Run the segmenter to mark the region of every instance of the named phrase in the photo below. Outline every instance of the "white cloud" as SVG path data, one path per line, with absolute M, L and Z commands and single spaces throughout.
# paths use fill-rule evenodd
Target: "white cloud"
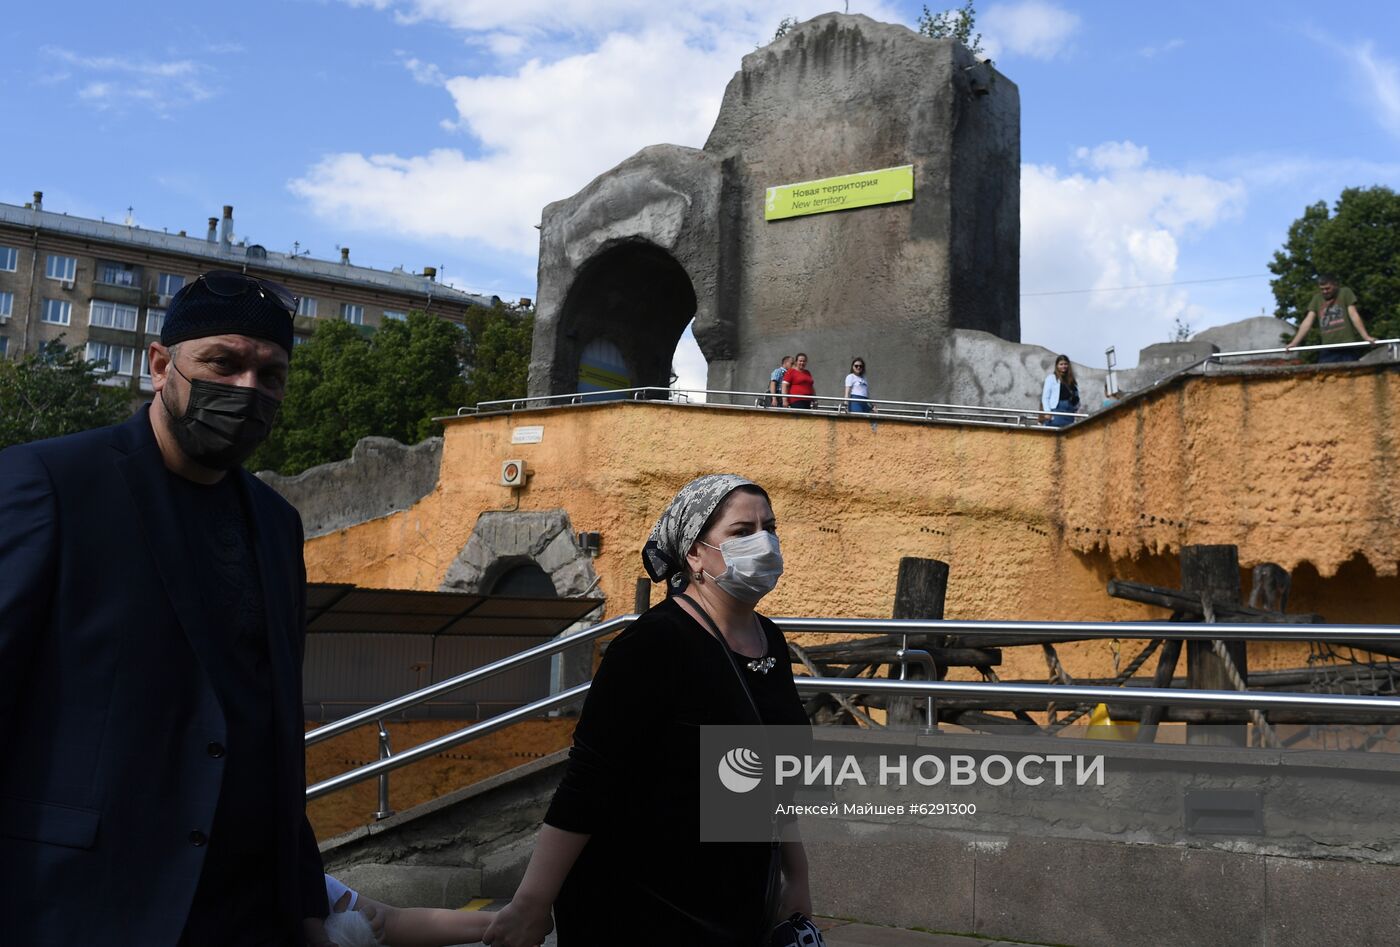
M 1024 296 L 1021 308 L 1022 340 L 1070 353 L 1075 359 L 1097 365 L 1104 347 L 1116 345 L 1122 365 L 1130 365 L 1138 348 L 1166 339 L 1177 317 L 1198 328 L 1228 318 L 1193 304 L 1188 289 L 1154 285 L 1176 281 L 1181 244 L 1243 211 L 1246 187 L 1238 180 L 1227 180 L 1152 166 L 1146 149 L 1129 142 L 1109 142 L 1074 153 L 1091 173 L 1063 173 L 1053 166 L 1025 165 L 1022 171 L 1022 211 L 1021 288 Z M 1095 289 L 1087 294 L 1064 291 Z
M 1051 59 L 1064 52 L 1080 25 L 1080 18 L 1075 14 L 1045 0 L 1022 0 L 1022 2 L 989 6 L 978 22 L 978 26 L 984 33 L 984 47 L 991 58 L 996 59 L 1007 53 L 1022 55 L 1038 59 Z
M 402 59 L 404 66 L 418 83 L 431 86 L 441 86 L 446 84 L 447 76 L 434 64 L 425 62 L 413 57 L 407 57 Z
M 1376 54 L 1373 43 L 1367 42 L 1354 49 L 1352 59 L 1363 83 L 1372 95 L 1377 112 L 1377 119 L 1386 130 L 1400 138 L 1400 68 L 1395 61 Z
M 199 63 L 188 59 L 161 61 L 115 56 L 88 56 L 61 47 L 46 46 L 41 49 L 47 57 L 65 64 L 80 74 L 94 77 L 81 82 L 77 92 L 79 99 L 100 109 L 120 110 L 132 105 L 140 104 L 164 115 L 176 108 L 211 98 L 216 92 L 204 79 L 209 70 Z M 62 82 L 74 77 L 70 71 L 51 77 L 49 81 Z
M 1146 46 L 1139 49 L 1138 53 L 1141 57 L 1150 59 L 1169 54 L 1185 46 L 1185 40 L 1178 38 L 1174 38 L 1162 44 L 1154 46 Z
M 442 148 L 418 155 L 341 153 L 326 156 L 289 186 L 320 215 L 354 227 L 390 231 L 410 238 L 472 240 L 531 260 L 538 250 L 538 215 L 545 204 L 574 194 L 589 181 L 651 143 L 702 146 L 715 120 L 724 89 L 745 54 L 770 37 L 783 12 L 821 12 L 825 0 L 804 0 L 797 4 L 702 0 L 673 17 L 671 8 L 630 0 L 607 0 L 601 4 L 571 0 L 555 5 L 529 0 L 514 5 L 458 0 L 346 0 L 412 18 L 438 20 L 468 32 L 469 40 L 500 44 L 513 35 L 525 47 L 538 38 L 528 32 L 538 22 L 563 30 L 610 22 L 625 12 L 644 27 L 591 38 L 581 50 L 551 59 L 539 55 L 495 75 L 442 77 L 456 113 L 443 127 L 470 135 L 476 152 Z M 435 67 L 410 58 L 404 64 L 419 80 L 441 77 Z M 679 25 L 644 26 L 656 20 L 676 20 Z

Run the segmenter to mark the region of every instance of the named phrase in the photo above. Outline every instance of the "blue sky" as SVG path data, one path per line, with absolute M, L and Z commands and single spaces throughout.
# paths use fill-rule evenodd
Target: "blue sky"
M 225 202 L 235 205 L 237 235 L 281 251 L 299 246 L 327 259 L 349 245 L 355 262 L 379 267 L 436 265 L 457 286 L 507 297 L 534 296 L 538 211 L 649 143 L 702 144 L 741 55 L 768 39 L 783 15 L 807 17 L 830 9 L 828 2 L 693 0 L 680 8 L 644 0 L 255 0 L 236 5 L 129 0 L 123 4 L 22 5 L 4 17 L 3 113 L 11 144 L 0 152 L 0 200 L 21 204 L 41 188 L 47 209 L 120 221 L 130 206 L 139 225 L 198 233 Z M 1214 2 L 1135 3 L 1013 0 L 979 3 L 979 27 L 999 69 L 1020 86 L 1022 107 L 1022 337 L 1097 365 L 1111 343 L 1130 366 L 1141 346 L 1166 339 L 1178 317 L 1197 330 L 1271 309 L 1265 265 L 1302 209 L 1351 185 L 1400 185 L 1400 5 L 1388 3 Z M 921 4 L 852 0 L 851 11 L 913 25 Z M 703 370 L 693 351 L 682 351 L 677 366 L 692 384 Z

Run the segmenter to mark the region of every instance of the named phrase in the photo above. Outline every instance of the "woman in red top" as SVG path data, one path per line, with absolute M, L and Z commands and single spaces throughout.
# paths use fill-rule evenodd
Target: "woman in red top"
M 787 407 L 809 409 L 814 407 L 813 395 L 815 395 L 814 380 L 812 374 L 806 370 L 807 358 L 806 353 L 798 353 L 793 367 L 789 369 L 782 381 L 782 389 Z

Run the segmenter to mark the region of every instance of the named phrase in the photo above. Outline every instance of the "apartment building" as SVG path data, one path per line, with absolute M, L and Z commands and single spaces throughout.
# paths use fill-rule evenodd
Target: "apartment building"
M 105 360 L 113 374 L 105 382 L 150 393 L 147 344 L 158 338 L 171 296 L 202 273 L 214 269 L 232 269 L 279 282 L 301 299 L 293 330 L 298 343 L 309 337 L 319 319 L 340 319 L 371 330 L 388 320 L 404 319 L 410 310 L 421 310 L 462 325 L 471 306 L 490 306 L 499 299 L 471 294 L 437 283 L 435 268 L 426 266 L 421 274 L 352 265 L 347 247 L 337 262 L 273 251 L 235 238 L 232 206 L 224 206 L 222 219 L 210 217 L 203 238 L 84 218 L 44 210 L 41 192 L 35 192 L 33 203 L 20 206 L 0 203 L 0 356 L 16 358 L 59 336 L 69 347 L 83 347 L 88 358 Z

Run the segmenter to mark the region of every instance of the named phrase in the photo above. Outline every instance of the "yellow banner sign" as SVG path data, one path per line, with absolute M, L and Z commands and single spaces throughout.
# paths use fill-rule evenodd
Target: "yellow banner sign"
M 765 203 L 765 219 L 770 221 L 794 217 L 912 200 L 914 184 L 913 165 L 850 174 L 818 180 L 767 188 Z

